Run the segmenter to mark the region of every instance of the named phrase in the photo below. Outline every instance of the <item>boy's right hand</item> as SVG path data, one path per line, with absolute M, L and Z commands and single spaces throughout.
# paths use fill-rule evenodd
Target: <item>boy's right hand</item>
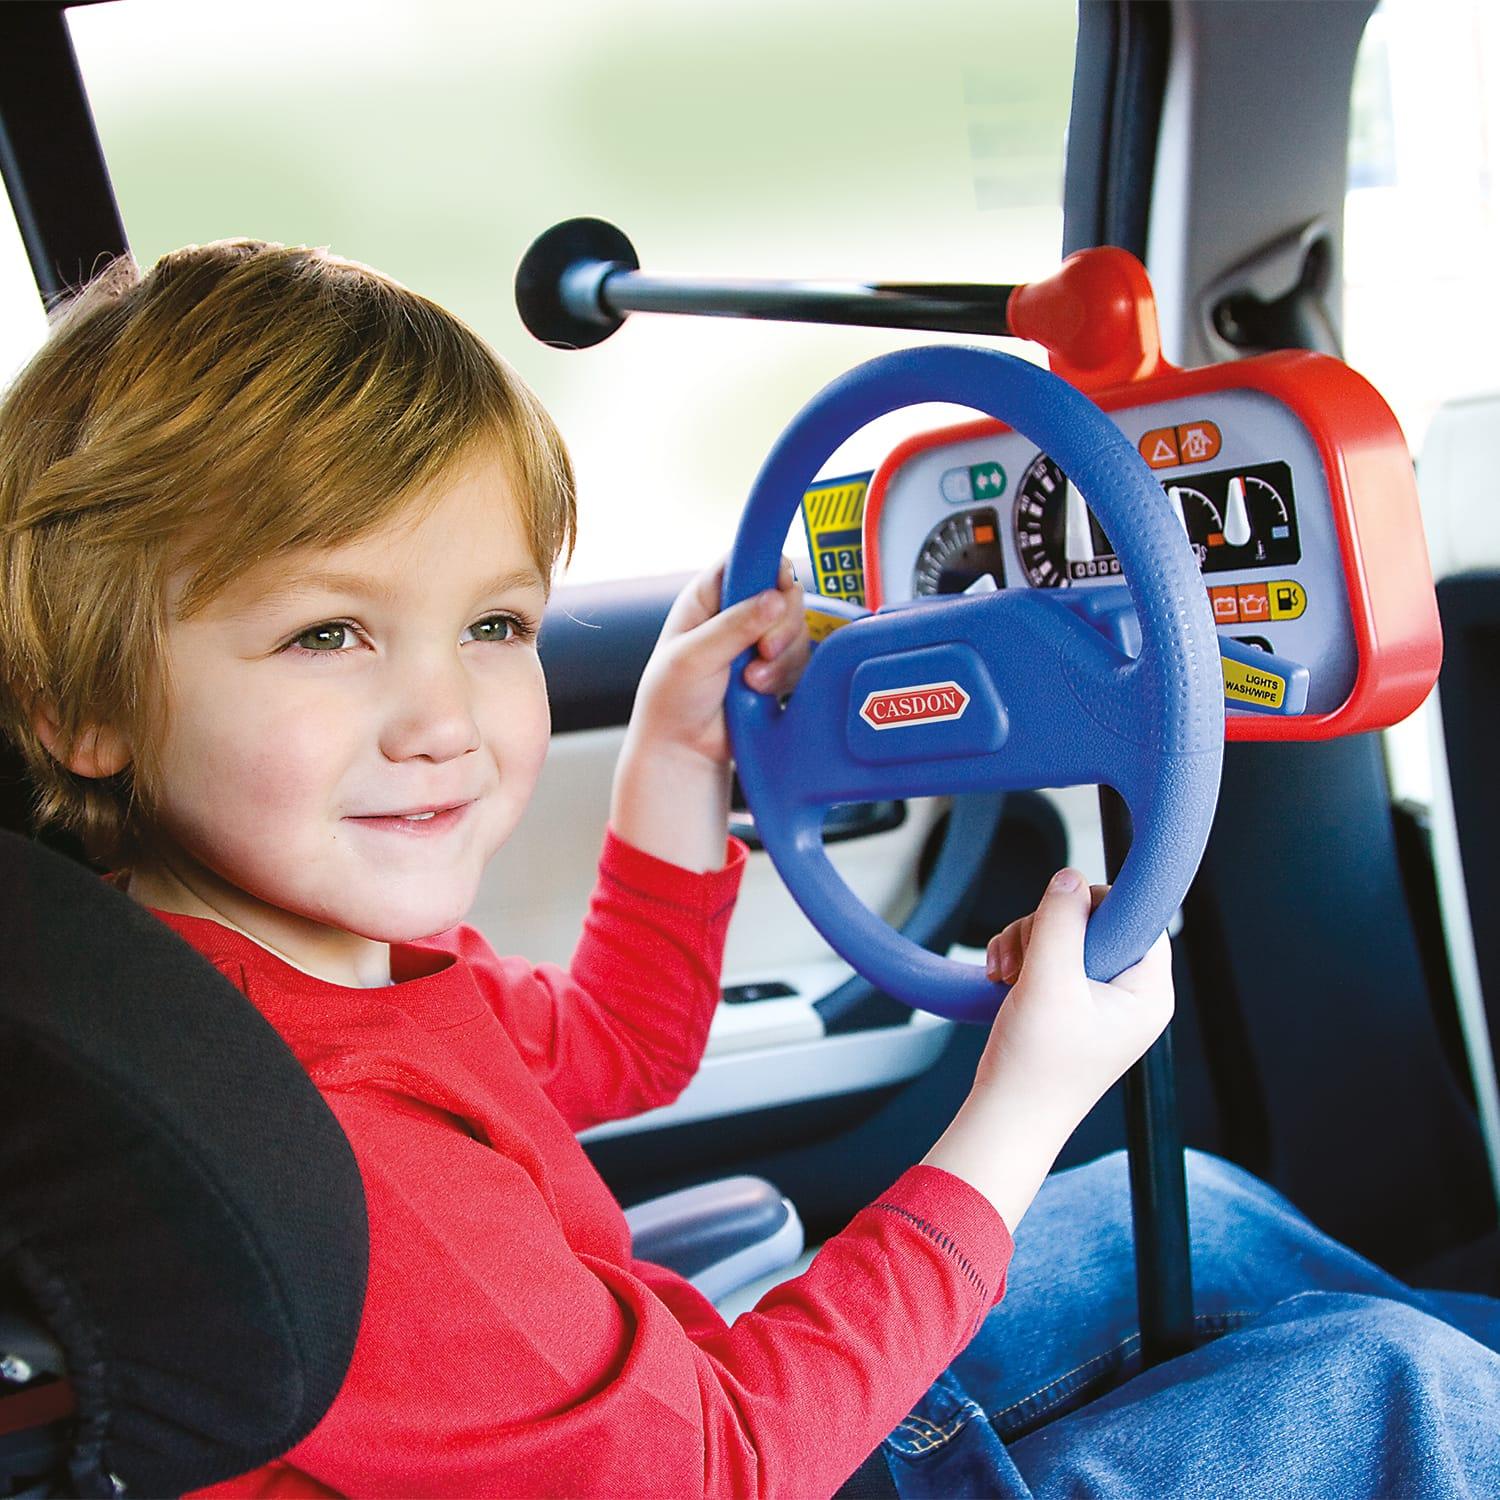
M 990 1199 L 1012 1232 L 1071 1133 L 1113 1083 L 1148 1049 L 1169 1023 L 1173 1009 L 1170 950 L 1164 933 L 1140 961 L 1108 984 L 1090 980 L 1083 970 L 1083 942 L 1089 916 L 1109 888 L 1089 888 L 1078 871 L 1064 870 L 1054 876 L 1034 914 L 1009 925 L 988 947 L 990 976 L 1014 985 L 995 1019 L 968 1100 L 923 1161 L 959 1175 Z
M 1163 933 L 1140 961 L 1107 984 L 1088 979 L 1083 968 L 1084 934 L 1091 914 L 1108 892 L 1109 886 L 1089 887 L 1078 870 L 1064 869 L 1052 878 L 1035 912 L 1008 925 L 987 947 L 988 975 L 1013 986 L 996 1020 L 976 1075 L 975 1088 L 1036 1092 L 1038 1108 L 1070 1120 L 1070 1133 L 1114 1082 L 1152 1045 L 1171 1019 L 1174 1007 L 1170 947 Z

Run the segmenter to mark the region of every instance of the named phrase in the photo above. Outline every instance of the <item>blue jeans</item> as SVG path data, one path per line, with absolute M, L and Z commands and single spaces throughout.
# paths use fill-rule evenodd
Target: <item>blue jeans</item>
M 1277 1193 L 1245 1172 L 1213 1157 L 1189 1153 L 1188 1179 L 1197 1324 L 1208 1341 L 1189 1354 L 1142 1373 L 1126 1163 L 1122 1152 L 1049 1179 L 1020 1228 L 1006 1296 L 968 1346 L 881 1448 L 901 1497 L 1192 1496 L 1438 1497 L 1500 1494 L 1500 1301 L 1474 1294 L 1417 1292 L 1318 1231 Z

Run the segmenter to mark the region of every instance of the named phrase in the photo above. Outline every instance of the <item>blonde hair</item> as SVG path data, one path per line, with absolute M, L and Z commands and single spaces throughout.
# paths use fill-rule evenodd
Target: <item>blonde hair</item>
M 34 818 L 75 830 L 95 857 L 108 861 L 130 857 L 135 809 L 153 800 L 168 575 L 186 574 L 176 611 L 188 617 L 255 565 L 301 548 L 340 546 L 398 517 L 411 498 L 486 442 L 496 443 L 509 466 L 532 556 L 544 580 L 572 546 L 575 528 L 574 481 L 566 450 L 549 416 L 526 386 L 469 328 L 442 308 L 371 269 L 318 250 L 242 240 L 189 247 L 165 256 L 143 275 L 129 259 L 117 260 L 74 298 L 0 407 L 0 724 L 23 754 L 36 791 Z M 134 763 L 118 776 L 94 780 L 61 765 L 93 724 L 123 729 L 135 749 Z M 56 719 L 56 755 L 49 753 L 32 724 L 41 705 Z

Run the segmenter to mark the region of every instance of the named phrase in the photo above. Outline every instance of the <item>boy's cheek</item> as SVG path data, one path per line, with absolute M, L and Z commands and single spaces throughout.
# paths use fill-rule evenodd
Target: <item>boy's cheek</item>
M 320 789 L 334 792 L 344 760 L 337 738 L 307 717 L 276 712 L 259 725 L 244 715 L 208 726 L 211 732 L 170 736 L 163 759 L 162 776 L 166 799 L 204 802 L 204 812 L 230 819 L 246 813 L 264 826 L 283 813 L 317 795 Z

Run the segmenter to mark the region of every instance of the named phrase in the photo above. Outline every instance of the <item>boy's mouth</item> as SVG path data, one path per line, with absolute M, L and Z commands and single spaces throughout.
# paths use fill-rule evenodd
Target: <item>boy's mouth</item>
M 436 833 L 457 825 L 473 802 L 467 802 L 382 814 L 358 815 L 349 817 L 346 821 L 383 831 L 410 833 Z

